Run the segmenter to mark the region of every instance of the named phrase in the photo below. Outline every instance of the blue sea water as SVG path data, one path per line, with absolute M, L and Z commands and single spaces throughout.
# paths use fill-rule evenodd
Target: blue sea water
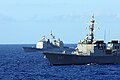
M 36 52 L 28 53 L 24 53 L 23 49 L 21 48 L 24 46 L 33 46 L 31 45 L 0 45 L 0 80 L 120 80 L 120 65 L 78 65 L 54 66 L 50 66 L 48 60 L 43 58 L 43 54 L 41 53 Z M 70 44 L 69 46 L 71 46 Z

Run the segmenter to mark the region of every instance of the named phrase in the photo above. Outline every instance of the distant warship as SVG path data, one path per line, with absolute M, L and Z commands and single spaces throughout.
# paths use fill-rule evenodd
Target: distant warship
M 56 40 L 54 35 L 53 34 L 51 30 L 50 37 L 52 38 L 48 39 L 44 36 L 43 37 L 40 41 L 37 42 L 36 47 L 23 47 L 25 53 L 26 52 L 33 52 L 40 51 L 38 52 L 52 51 L 60 51 L 58 52 L 66 51 L 70 52 L 76 50 L 74 48 L 65 46 L 64 45 L 63 41 L 59 40 L 61 39 Z
M 94 16 L 92 16 L 92 18 L 90 22 L 89 28 L 89 32 L 85 38 L 84 40 L 79 41 L 76 48 L 75 47 L 75 51 L 70 52 L 72 53 L 67 53 L 67 51 L 60 52 L 58 51 L 51 52 L 49 51 L 43 53 L 49 61 L 51 65 L 72 65 L 76 64 L 74 65 L 85 64 L 119 64 L 120 62 L 120 41 L 118 40 L 114 40 L 110 42 L 107 43 L 107 44 L 103 41 L 105 40 L 95 40 L 94 37 L 94 22 L 95 24 Z

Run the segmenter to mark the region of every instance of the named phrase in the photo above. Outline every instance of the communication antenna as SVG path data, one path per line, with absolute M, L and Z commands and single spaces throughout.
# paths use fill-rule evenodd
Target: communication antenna
M 52 29 L 50 33 L 52 43 L 53 41 L 55 38 L 55 37 L 52 32 Z
M 97 28 L 95 28 L 94 32 L 98 31 L 96 30 L 100 30 L 100 29 L 98 26 Z
M 110 33 L 110 28 L 109 26 L 109 31 L 108 35 L 109 37 L 109 41 L 111 38 L 111 33 L 110 35 L 111 31 Z
M 104 40 L 106 43 L 106 30 L 105 28 L 104 35 Z
M 45 34 L 42 38 L 43 41 L 47 41 L 46 40 Z

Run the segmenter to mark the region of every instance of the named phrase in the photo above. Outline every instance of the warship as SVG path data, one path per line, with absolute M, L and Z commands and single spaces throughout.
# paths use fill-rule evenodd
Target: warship
M 40 41 L 37 42 L 36 47 L 23 47 L 24 52 L 41 52 L 41 53 L 45 51 L 60 51 L 58 52 L 66 51 L 70 52 L 76 50 L 72 47 L 64 46 L 63 40 L 62 42 L 60 39 L 56 40 L 54 35 L 53 34 L 51 30 L 50 37 L 49 39 L 44 36 L 43 37 Z
M 48 60 L 50 65 L 74 65 L 91 64 L 119 64 L 120 62 L 120 41 L 118 40 L 112 40 L 111 42 L 105 43 L 104 40 L 95 40 L 94 34 L 94 30 L 95 20 L 93 15 L 92 18 L 90 21 L 89 29 L 89 33 L 87 35 L 84 39 L 79 41 L 76 48 L 75 47 L 75 51 L 71 51 L 70 53 L 67 53 L 67 51 L 60 52 L 58 51 L 51 51 L 43 52 L 43 53 L 46 57 Z

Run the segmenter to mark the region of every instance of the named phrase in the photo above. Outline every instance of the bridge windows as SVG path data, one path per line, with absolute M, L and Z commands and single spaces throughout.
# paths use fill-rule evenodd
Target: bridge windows
M 118 48 L 119 50 L 119 45 Z
M 114 49 L 120 49 L 120 47 L 118 46 L 114 46 Z

